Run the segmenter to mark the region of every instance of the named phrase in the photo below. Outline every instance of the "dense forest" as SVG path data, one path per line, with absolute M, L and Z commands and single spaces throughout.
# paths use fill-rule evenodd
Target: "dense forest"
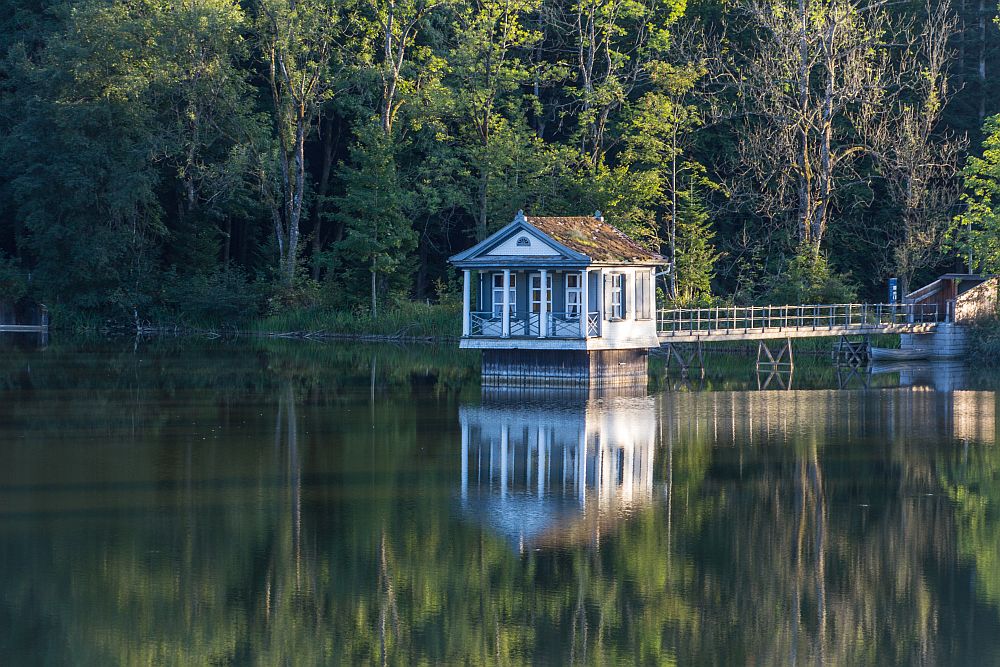
M 220 322 L 305 310 L 342 313 L 454 299 L 457 279 L 445 260 L 511 220 L 515 213 L 581 215 L 600 209 L 616 226 L 674 260 L 675 272 L 660 288 L 673 303 L 882 300 L 886 278 L 897 275 L 904 289 L 944 269 L 1000 271 L 1000 116 L 1000 35 L 993 0 L 413 0 L 8 0 L 0 24 L 0 300 L 38 299 L 67 321 Z

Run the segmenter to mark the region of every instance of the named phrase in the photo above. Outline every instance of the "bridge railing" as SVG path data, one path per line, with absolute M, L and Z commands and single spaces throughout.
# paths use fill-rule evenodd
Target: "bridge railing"
M 747 332 L 793 328 L 798 329 L 829 330 L 845 328 L 874 329 L 895 325 L 938 322 L 941 317 L 936 304 L 898 304 L 845 304 L 823 305 L 767 306 L 724 306 L 705 308 L 659 310 L 657 319 L 658 331 L 662 334 L 687 334 L 697 332 Z

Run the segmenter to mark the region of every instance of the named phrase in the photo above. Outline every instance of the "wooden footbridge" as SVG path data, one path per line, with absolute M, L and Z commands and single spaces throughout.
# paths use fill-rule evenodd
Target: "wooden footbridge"
M 931 333 L 942 319 L 936 304 L 856 304 L 730 307 L 724 306 L 708 308 L 663 310 L 658 312 L 658 336 L 662 344 L 826 337 L 834 337 L 870 334 Z
M 834 350 L 849 364 L 859 364 L 867 359 L 870 334 L 929 334 L 950 318 L 933 303 L 898 303 L 893 304 L 854 304 L 729 307 L 659 310 L 657 321 L 658 338 L 668 358 L 668 367 L 675 361 L 684 373 L 691 367 L 704 368 L 702 343 L 726 341 L 758 341 L 757 370 L 773 373 L 789 372 L 793 366 L 792 338 L 838 337 L 840 341 Z M 767 341 L 782 340 L 780 347 L 772 350 Z

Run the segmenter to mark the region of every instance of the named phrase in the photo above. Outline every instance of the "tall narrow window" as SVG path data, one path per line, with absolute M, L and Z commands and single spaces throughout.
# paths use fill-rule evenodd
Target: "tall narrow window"
M 530 282 L 531 292 L 530 296 L 531 302 L 531 312 L 535 314 L 539 314 L 541 310 L 541 278 L 540 274 L 533 274 L 530 278 Z M 552 274 L 548 273 L 546 283 L 546 307 L 547 311 L 551 311 L 552 307 Z
M 610 313 L 611 319 L 623 319 L 624 315 L 624 290 L 623 288 L 625 275 L 620 273 L 611 275 L 611 292 Z
M 582 308 L 581 304 L 582 300 L 582 294 L 581 275 L 577 273 L 570 273 L 566 275 L 566 310 L 568 319 L 578 319 L 580 315 Z
M 493 273 L 492 308 L 493 318 L 502 318 L 503 296 L 503 283 L 504 277 L 502 273 Z M 509 310 L 511 317 L 514 317 L 516 310 L 516 274 L 510 274 L 509 293 Z
M 651 277 L 649 271 L 643 270 L 636 273 L 635 286 L 635 305 L 636 319 L 651 319 Z

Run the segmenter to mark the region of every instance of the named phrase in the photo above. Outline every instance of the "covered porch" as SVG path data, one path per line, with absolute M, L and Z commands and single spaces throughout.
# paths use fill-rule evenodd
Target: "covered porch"
M 601 325 L 600 270 L 554 268 L 533 268 L 515 269 L 498 267 L 463 270 L 463 325 L 462 334 L 463 338 L 584 339 L 601 335 Z

